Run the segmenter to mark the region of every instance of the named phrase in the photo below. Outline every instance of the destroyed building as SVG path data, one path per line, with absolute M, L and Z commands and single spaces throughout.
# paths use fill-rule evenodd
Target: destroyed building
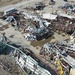
M 74 22 L 75 18 L 75 17 L 64 14 L 59 14 L 58 16 L 57 14 L 57 18 L 56 15 L 52 16 L 55 18 L 51 20 L 52 19 L 48 18 L 46 20 L 51 23 L 52 29 L 55 30 L 63 31 L 64 32 L 71 35 L 74 31 L 75 29 L 75 20 Z M 55 17 L 54 17 L 54 16 L 55 16 Z
M 75 7 L 74 2 L 72 3 L 67 3 L 69 2 L 66 3 L 62 6 L 61 7 L 62 10 L 66 12 L 64 13 L 71 14 L 75 14 Z
M 41 2 L 37 3 L 31 8 L 34 10 L 44 10 L 42 9 L 46 6 Z
M 3 20 L 4 18 L 9 24 L 11 22 L 12 25 L 16 27 L 15 28 L 19 30 L 19 29 L 23 30 L 24 34 L 25 32 L 24 38 L 25 36 L 25 39 L 33 41 L 33 40 L 37 40 L 46 39 L 53 35 L 53 32 L 51 28 L 47 26 L 49 25 L 45 24 L 48 22 L 44 20 L 40 17 L 23 12 L 22 13 L 12 12 L 11 12 L 3 16 Z
M 57 0 L 46 0 L 47 4 L 43 2 L 45 1 L 43 0 L 24 0 L 24 2 L 18 4 L 14 4 L 14 7 L 7 10 L 4 10 L 0 17 L 1 18 L 0 23 L 0 33 L 1 33 L 2 36 L 0 40 L 0 69 L 1 69 L 0 71 L 2 71 L 7 74 L 9 73 L 13 75 L 21 75 L 19 74 L 23 75 L 23 71 L 25 75 L 68 75 L 73 73 L 75 69 L 75 15 L 74 17 L 75 11 L 75 6 L 74 2 L 73 4 L 68 2 L 70 0 L 61 0 L 60 2 Z M 9 27 L 7 28 L 5 28 L 3 23 L 6 22 L 5 25 Z M 22 74 L 21 73 L 20 68 L 22 70 Z M 2 35 L 4 32 L 5 34 L 6 35 Z M 59 5 L 63 5 L 61 6 L 59 8 Z M 67 2 L 63 2 L 66 1 L 68 1 Z M 12 5 L 10 6 L 12 7 Z M 70 39 L 69 37 L 70 35 Z M 19 65 L 19 69 L 18 67 Z M 5 72 L 4 71 L 5 69 Z
M 58 65 L 58 67 L 60 67 L 64 68 L 62 70 L 60 69 L 59 68 L 60 72 L 65 71 L 63 72 L 67 71 L 68 73 L 69 75 L 69 70 L 71 70 L 71 68 L 74 69 L 75 69 L 74 65 L 75 66 L 74 62 L 75 64 L 75 43 L 73 42 L 72 42 L 65 40 L 66 41 L 57 42 L 53 44 L 49 43 L 44 44 L 41 49 L 40 51 L 40 55 L 49 56 L 49 59 L 47 60 L 50 60 L 54 62 L 54 63 L 58 61 L 56 60 L 58 60 L 62 63 L 61 64 L 60 66 Z M 59 63 L 55 64 L 57 65 Z M 68 68 L 66 67 L 70 67 Z M 65 69 L 67 68 L 67 70 Z M 72 61 L 71 62 L 71 60 L 72 60 Z
M 55 70 L 51 69 L 51 67 L 48 66 L 46 63 L 45 63 L 40 59 L 38 57 L 36 57 L 36 55 L 31 53 L 31 51 L 28 49 L 27 48 L 23 48 L 23 47 L 22 48 L 20 47 L 20 49 L 13 46 L 12 46 L 12 44 L 10 45 L 10 44 L 7 44 L 3 42 L 0 42 L 0 44 L 3 44 L 3 45 L 0 46 L 3 47 L 4 44 L 6 46 L 6 49 L 5 48 L 3 49 L 4 52 L 1 53 L 2 54 L 3 53 L 7 55 L 9 55 L 14 58 L 13 58 L 16 64 L 19 65 L 23 71 L 25 70 L 26 73 L 28 74 L 31 75 L 31 74 L 34 74 L 34 75 L 39 75 L 40 73 L 41 75 L 52 75 L 54 73 L 55 75 L 57 75 L 57 74 Z M 43 65 L 41 65 L 41 61 Z M 48 68 L 46 68 L 48 66 Z M 36 60 L 36 59 L 38 59 Z M 10 67 L 11 65 L 9 67 Z M 48 68 L 50 68 L 48 69 Z M 5 52 L 5 53 L 4 52 Z M 30 54 L 29 54 L 30 53 Z M 2 61 L 1 61 L 2 62 Z M 46 68 L 46 69 L 45 69 Z M 12 74 L 13 75 L 13 74 Z M 14 75 L 15 75 L 15 74 Z

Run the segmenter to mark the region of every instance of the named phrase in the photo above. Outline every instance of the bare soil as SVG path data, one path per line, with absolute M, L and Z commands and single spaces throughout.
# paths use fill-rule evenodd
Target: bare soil
M 23 72 L 20 68 L 16 63 L 15 61 L 11 56 L 7 55 L 0 55 L 0 75 L 26 75 L 24 74 L 23 73 Z
M 5 6 L 11 4 L 17 4 L 15 3 L 19 2 L 23 0 L 0 0 L 0 7 Z

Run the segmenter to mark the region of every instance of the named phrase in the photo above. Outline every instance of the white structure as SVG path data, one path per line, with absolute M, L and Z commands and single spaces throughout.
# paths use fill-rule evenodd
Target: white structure
M 13 12 L 18 11 L 14 8 L 9 8 L 11 9 L 8 9 L 4 11 L 4 15 L 5 15 L 10 12 Z
M 69 64 L 74 70 L 75 68 L 75 59 L 68 55 L 66 57 L 62 58 L 65 62 Z
M 21 13 L 23 14 L 25 19 L 32 19 L 34 21 L 39 21 L 41 20 L 37 17 L 39 16 L 32 15 L 25 12 Z
M 19 60 L 17 56 L 16 59 L 17 62 L 20 66 L 22 68 L 26 67 L 28 69 L 33 72 L 37 75 L 51 75 L 51 73 L 45 69 L 39 66 L 38 64 L 39 63 L 35 61 L 32 57 L 28 56 L 22 52 L 20 51 L 19 50 L 20 56 Z
M 45 13 L 45 15 L 44 13 L 42 17 L 45 19 L 48 19 L 53 20 L 51 19 L 56 19 L 57 15 L 54 15 L 49 13 Z

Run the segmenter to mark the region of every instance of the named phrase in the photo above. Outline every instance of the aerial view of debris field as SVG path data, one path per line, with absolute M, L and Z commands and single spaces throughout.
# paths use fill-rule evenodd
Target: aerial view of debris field
M 75 0 L 0 0 L 0 75 L 75 75 Z

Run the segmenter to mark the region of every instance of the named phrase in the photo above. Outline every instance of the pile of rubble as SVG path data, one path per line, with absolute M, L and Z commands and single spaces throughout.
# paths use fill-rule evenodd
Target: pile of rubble
M 42 55 L 47 54 L 48 55 L 52 53 L 53 52 L 57 53 L 58 52 L 63 55 L 65 52 L 68 56 L 69 55 L 75 58 L 75 53 L 74 55 L 75 51 L 75 42 L 70 42 L 66 40 L 66 41 L 57 42 L 53 44 L 49 43 L 44 44 L 40 51 L 40 54 L 44 54 Z M 71 52 L 71 53 L 70 54 L 70 52 Z
M 35 4 L 32 8 L 34 11 L 37 10 L 43 10 L 45 6 L 46 5 L 41 2 L 39 2 Z
M 75 30 L 71 36 L 70 35 L 70 40 L 71 42 L 75 42 Z
M 22 13 L 23 14 L 25 19 L 30 20 L 30 22 L 32 22 L 30 23 L 31 25 L 29 25 L 25 29 L 26 34 L 25 34 L 25 38 L 29 40 L 39 40 L 50 37 L 51 35 L 53 35 L 53 31 L 51 30 L 51 28 L 48 27 L 48 25 L 46 24 L 48 22 L 42 19 L 41 17 L 38 16 L 35 16 L 35 15 L 30 15 L 30 14 L 24 12 Z M 31 23 L 32 23 L 32 24 Z M 26 36 L 27 35 L 27 36 Z M 29 39 L 30 38 L 30 39 Z
M 74 65 L 75 67 L 75 43 L 64 41 L 61 42 L 58 42 L 54 44 L 48 43 L 44 44 L 40 51 L 40 55 L 44 55 L 45 59 L 49 61 L 53 61 L 51 62 L 56 65 L 57 66 L 58 66 L 60 72 L 58 73 L 61 73 L 62 72 L 63 74 L 63 71 L 68 74 L 69 74 L 71 68 L 74 69 L 75 69 Z M 48 60 L 47 58 L 48 56 Z M 72 60 L 72 61 L 71 62 L 71 60 Z M 63 69 L 62 70 L 62 68 L 63 68 Z M 66 75 L 66 74 L 65 73 L 65 75 Z
M 53 22 L 55 24 L 55 28 L 63 31 L 69 34 L 72 34 L 74 32 L 75 28 L 75 22 L 74 21 L 75 19 L 71 19 L 63 17 L 58 17 L 57 21 L 55 23 Z
M 36 14 L 37 15 L 34 15 L 28 12 L 22 11 L 19 12 L 19 11 L 13 8 L 13 9 L 6 11 L 5 12 L 4 16 L 3 14 L 3 19 L 7 21 L 7 22 L 13 24 L 11 25 L 15 27 L 15 30 L 22 30 L 22 31 L 24 34 L 23 35 L 25 39 L 30 41 L 39 40 L 46 39 L 53 35 L 54 34 L 53 30 L 58 30 L 66 32 L 64 33 L 72 34 L 74 32 L 75 28 L 75 21 L 74 23 L 75 18 L 75 17 L 74 17 L 67 15 L 62 14 L 49 16 L 48 15 L 46 16 L 50 18 L 51 17 L 53 18 L 49 19 L 45 19 L 40 16 Z
M 23 47 L 15 44 L 10 44 L 12 45 L 4 43 L 2 44 L 6 45 L 7 49 L 4 51 L 7 52 L 9 51 L 10 53 L 6 55 L 1 55 L 0 58 L 1 65 L 2 65 L 4 70 L 12 75 L 28 75 L 26 74 L 31 75 L 52 75 L 50 74 L 58 75 L 55 70 L 51 68 L 48 64 L 44 62 L 38 57 L 28 48 Z M 16 67 L 17 66 L 18 66 L 19 64 L 20 68 Z M 25 73 L 23 73 L 19 70 L 21 70 Z M 16 47 L 20 46 L 19 47 L 19 48 Z M 12 46 L 13 45 L 15 46 Z
M 51 22 L 52 28 L 53 30 L 57 30 L 62 31 L 68 34 L 72 34 L 74 32 L 75 28 L 75 17 L 74 17 L 67 15 L 63 14 L 59 14 L 56 18 L 55 20 L 48 20 L 46 21 Z
M 41 17 L 33 15 L 34 14 L 29 14 L 25 12 L 11 12 L 7 13 L 7 14 L 3 16 L 3 20 L 4 18 L 7 22 L 13 24 L 11 25 L 16 27 L 14 28 L 18 30 L 23 30 L 23 31 L 25 35 L 24 34 L 25 39 L 33 41 L 34 40 L 38 40 L 45 39 L 51 36 L 52 34 L 53 36 L 53 32 L 51 28 L 47 26 L 50 24 L 50 23 L 47 25 L 47 21 L 43 20 Z
M 67 13 L 68 14 L 75 14 L 75 8 L 74 1 L 72 5 L 72 3 L 67 3 L 69 2 L 65 3 L 62 7 L 61 5 L 61 9 Z

